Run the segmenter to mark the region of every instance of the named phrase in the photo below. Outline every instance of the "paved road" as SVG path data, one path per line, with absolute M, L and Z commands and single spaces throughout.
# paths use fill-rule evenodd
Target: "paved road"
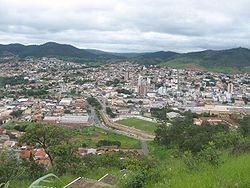
M 141 147 L 144 155 L 147 156 L 149 155 L 149 152 L 146 141 L 144 140 L 140 140 Z
M 90 114 L 89 120 L 90 124 L 91 124 L 96 127 L 104 129 L 108 131 L 123 135 L 133 138 L 139 139 L 134 135 L 132 135 L 126 132 L 121 131 L 114 129 L 111 128 L 106 126 L 103 122 L 101 122 L 96 113 L 95 108 L 90 105 L 89 104 Z
M 89 120 L 91 124 L 92 124 L 97 127 L 113 132 L 118 134 L 125 135 L 129 137 L 135 138 L 136 137 L 125 132 L 113 129 L 110 128 L 106 126 L 101 122 L 96 114 L 95 108 L 90 105 L 89 106 L 90 111 L 91 111 Z M 146 156 L 150 155 L 149 154 L 149 152 L 146 141 L 142 139 L 140 139 L 140 143 L 142 150 L 143 154 Z

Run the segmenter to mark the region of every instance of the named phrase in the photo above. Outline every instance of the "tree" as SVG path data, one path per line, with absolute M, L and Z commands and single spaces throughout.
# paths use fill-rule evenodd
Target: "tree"
M 157 108 L 151 108 L 150 110 L 152 117 L 158 118 L 156 119 L 161 122 L 163 122 L 161 121 L 166 122 L 167 120 L 167 115 L 166 117 L 167 109 L 165 108 L 161 108 L 163 109 Z
M 146 182 L 146 180 L 152 180 L 156 182 L 160 179 L 162 179 L 160 172 L 159 174 L 159 169 L 155 168 L 156 166 L 156 164 L 154 160 L 150 159 L 144 157 L 139 160 L 135 157 L 133 156 L 131 156 L 125 160 L 124 165 L 129 172 L 130 172 L 126 178 L 125 176 L 125 180 L 124 187 L 139 188 L 144 187 L 144 185 Z
M 123 89 L 118 89 L 116 90 L 119 94 L 120 93 L 131 95 L 132 93 L 132 92 L 126 89 L 122 88 Z
M 87 101 L 90 105 L 95 107 L 95 109 L 100 110 L 101 109 L 101 105 L 97 99 L 93 97 L 89 97 L 88 96 Z
M 200 126 L 192 125 L 194 124 L 190 121 L 190 117 L 185 119 L 178 119 L 174 121 L 168 126 L 164 124 L 163 124 L 157 127 L 155 140 L 159 143 L 169 146 L 176 145 L 180 151 L 190 151 L 193 153 L 197 153 L 201 151 L 209 142 L 209 141 L 213 141 L 213 136 L 215 133 L 222 132 L 228 132 L 229 130 L 228 126 L 224 124 L 212 125 L 208 124 L 210 123 L 205 123 Z
M 110 107 L 106 107 L 106 111 L 108 115 L 112 118 L 115 118 L 116 116 L 115 112 L 114 114 Z
M 25 134 L 21 136 L 20 141 L 22 143 L 26 143 L 33 146 L 37 145 L 43 148 L 46 153 L 48 156 L 52 166 L 53 166 L 55 157 L 53 154 L 53 147 L 64 144 L 69 142 L 70 136 L 69 132 L 64 129 L 64 128 L 57 125 L 51 125 L 37 124 L 35 125 L 29 125 L 26 129 L 26 130 Z
M 17 181 L 18 180 L 22 180 L 26 179 L 29 180 L 33 180 L 45 174 L 45 168 L 41 165 L 32 160 L 22 160 L 18 159 L 16 153 L 12 152 L 2 151 L 0 153 L 0 184 L 3 183 L 13 180 Z
M 229 132 L 220 132 L 213 135 L 213 140 L 215 144 L 216 148 L 223 148 L 225 149 L 245 142 L 245 138 L 237 131 L 233 130 Z
M 15 154 L 13 153 L 8 153 L 3 151 L 3 152 L 0 153 L 0 183 L 4 183 L 10 180 L 16 176 L 18 174 L 19 168 L 18 169 L 19 163 Z
M 24 110 L 19 110 L 15 111 L 14 110 L 11 114 L 10 112 L 10 115 L 16 118 L 20 117 L 22 115 L 23 111 Z
M 209 144 L 203 149 L 199 152 L 198 157 L 205 162 L 207 162 L 212 165 L 217 166 L 219 163 L 219 152 L 217 151 L 213 142 L 209 142 Z
M 77 155 L 77 147 L 71 144 L 63 144 L 59 145 L 55 145 L 50 147 L 50 151 L 51 153 L 54 158 L 54 164 L 53 169 L 57 174 L 62 175 L 66 173 L 75 174 L 80 173 L 78 172 L 83 172 L 85 171 L 85 167 L 81 160 L 79 155 Z
M 239 129 L 243 136 L 248 137 L 246 136 L 250 136 L 250 116 L 245 116 L 243 119 L 239 120 L 239 125 L 240 123 Z
M 71 111 L 67 109 L 63 111 L 65 112 L 63 113 L 67 114 L 71 114 Z

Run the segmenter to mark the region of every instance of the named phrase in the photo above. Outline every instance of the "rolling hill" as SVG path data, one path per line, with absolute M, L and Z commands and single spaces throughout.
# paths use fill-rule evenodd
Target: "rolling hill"
M 49 42 L 41 45 L 26 45 L 18 44 L 0 45 L 0 57 L 11 56 L 19 56 L 20 58 L 29 57 L 55 57 L 63 59 L 68 59 L 72 61 L 79 62 L 100 62 L 98 63 L 111 62 L 122 61 L 127 60 L 147 65 L 152 65 L 150 64 L 165 66 L 176 68 L 202 69 L 203 70 L 215 71 L 232 73 L 243 72 L 250 72 L 250 50 L 246 48 L 237 48 L 225 50 L 208 50 L 197 52 L 183 53 L 179 53 L 168 51 L 162 51 L 143 53 L 123 53 L 107 52 L 99 50 L 93 49 L 80 49 L 75 47 L 71 45 L 64 44 L 60 44 L 53 42 Z
M 159 52 L 155 52 L 147 53 L 139 54 L 139 55 L 133 58 L 136 61 L 140 63 L 148 65 L 151 64 L 155 64 L 153 65 L 159 64 L 163 62 L 171 60 L 175 58 L 178 54 L 179 53 L 169 51 L 165 52 L 166 51 L 157 51 Z
M 20 57 L 30 57 L 28 56 L 37 57 L 64 57 L 68 57 L 89 58 L 97 58 L 96 55 L 85 50 L 82 50 L 70 45 L 54 43 L 55 42 L 50 42 L 40 45 L 31 45 L 25 46 L 20 44 L 0 45 L 0 54 L 3 54 L 7 52 L 11 53 Z
M 243 72 L 250 72 L 250 50 L 246 48 L 233 48 L 235 49 L 223 50 L 216 51 L 214 50 L 207 50 L 199 52 L 193 52 L 184 54 L 180 54 L 173 59 L 169 60 L 161 64 L 168 66 L 178 68 L 195 68 L 213 71 L 226 72 L 232 73 Z

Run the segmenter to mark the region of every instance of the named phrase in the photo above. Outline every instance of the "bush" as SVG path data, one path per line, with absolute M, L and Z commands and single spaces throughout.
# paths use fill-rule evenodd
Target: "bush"
M 250 136 L 250 116 L 247 116 L 242 119 L 238 120 L 239 125 L 240 123 L 239 130 L 241 131 L 242 135 L 246 137 Z
M 88 97 L 87 100 L 88 103 L 93 106 L 98 110 L 102 109 L 101 108 L 101 105 L 97 99 L 93 97 Z
M 200 151 L 198 155 L 199 159 L 203 160 L 201 161 L 207 162 L 212 165 L 218 166 L 219 164 L 219 152 L 217 151 L 213 142 L 210 142 L 208 146 L 207 146 L 202 150 Z
M 104 146 L 116 146 L 120 147 L 121 146 L 121 142 L 119 141 L 113 141 L 105 140 L 102 140 L 98 141 L 97 145 L 96 143 L 97 147 Z
M 15 111 L 14 110 L 11 114 L 10 112 L 10 115 L 16 118 L 20 117 L 22 115 L 23 111 L 24 110 L 19 110 Z
M 185 164 L 189 170 L 197 170 L 199 167 L 199 163 L 198 159 L 193 156 L 192 152 L 188 151 L 185 151 L 183 155 L 183 160 Z
M 248 152 L 249 154 L 250 150 L 250 144 L 239 144 L 241 145 L 236 145 L 233 149 L 232 153 L 235 154 L 236 154 L 239 155 L 237 154 Z
M 245 141 L 245 139 L 239 132 L 235 131 L 231 131 L 227 133 L 223 132 L 220 132 L 214 135 L 212 139 L 214 141 L 216 148 L 224 148 L 224 149 L 235 146 L 241 143 L 244 143 Z
M 137 173 L 133 173 L 131 174 L 126 178 L 124 184 L 123 182 L 123 187 L 128 188 L 142 188 L 145 180 L 145 176 L 143 174 Z
M 112 118 L 115 118 L 116 116 L 115 112 L 114 114 L 110 107 L 106 107 L 106 111 L 108 115 Z
M 223 124 L 214 125 L 208 124 L 204 124 L 200 126 L 192 125 L 194 124 L 190 121 L 190 117 L 185 119 L 177 119 L 176 121 L 172 122 L 170 126 L 167 126 L 163 124 L 157 127 L 155 140 L 159 143 L 165 145 L 170 146 L 174 145 L 178 147 L 180 151 L 190 151 L 195 154 L 196 153 L 200 152 L 210 141 L 213 141 L 213 135 L 217 133 L 224 132 L 225 134 L 229 132 L 229 128 L 227 125 Z

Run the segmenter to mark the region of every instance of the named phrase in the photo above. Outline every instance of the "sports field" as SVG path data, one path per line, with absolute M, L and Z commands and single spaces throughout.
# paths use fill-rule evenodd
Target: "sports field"
M 126 126 L 133 127 L 140 130 L 151 133 L 155 133 L 153 132 L 155 131 L 157 127 L 157 123 L 152 122 L 136 118 L 127 118 L 129 119 L 125 119 L 116 121 L 118 123 Z

